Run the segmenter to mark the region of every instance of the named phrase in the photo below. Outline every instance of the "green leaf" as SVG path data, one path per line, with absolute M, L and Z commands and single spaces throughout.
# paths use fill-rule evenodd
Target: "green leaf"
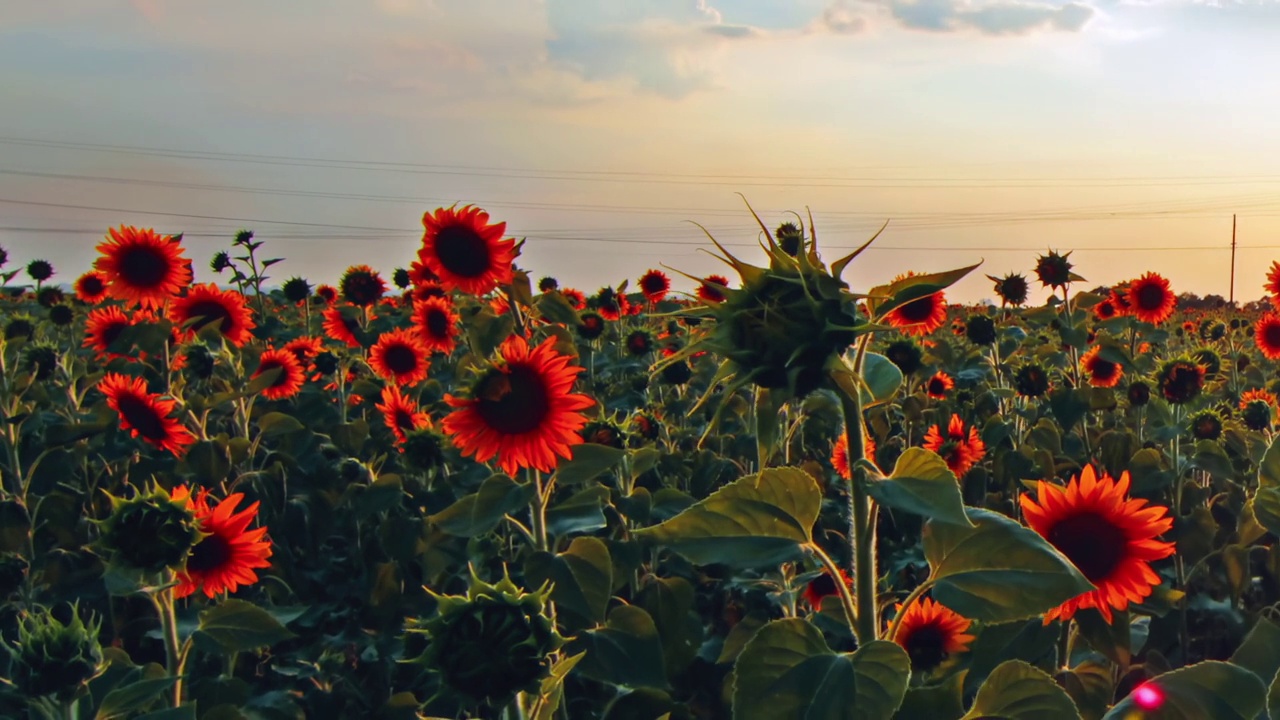
M 562 462 L 556 472 L 556 476 L 558 484 L 576 484 L 588 482 L 615 467 L 626 454 L 625 450 L 595 443 L 583 443 L 571 447 L 572 458 Z
M 1004 662 L 994 670 L 980 688 L 968 714 L 964 716 L 965 720 L 981 718 L 1000 718 L 1006 720 L 1080 720 L 1080 715 L 1070 697 L 1052 678 L 1033 666 L 1018 660 Z
M 1061 428 L 1065 430 L 1070 430 L 1083 418 L 1090 408 L 1090 395 L 1087 390 L 1080 388 L 1060 388 L 1050 393 L 1049 400 L 1049 405 Z
M 884 355 L 868 352 L 864 355 L 861 376 L 862 383 L 857 382 L 858 375 L 852 365 L 856 354 L 851 350 L 846 353 L 844 366 L 837 368 L 836 373 L 845 373 L 859 389 L 861 401 L 864 409 L 876 406 L 890 401 L 902 385 L 904 377 L 900 369 Z M 849 387 L 844 388 L 849 393 Z
M 137 716 L 134 720 L 196 720 L 197 716 L 196 711 L 196 705 L 193 703 L 185 703 L 178 707 L 159 710 Z
M 684 671 L 695 658 L 701 645 L 704 633 L 701 620 L 695 611 L 695 588 L 689 581 L 679 577 L 653 578 L 636 597 L 635 603 L 645 609 L 654 620 L 663 642 L 665 665 L 670 676 L 675 677 Z
M 551 598 L 561 608 L 577 615 L 593 624 L 604 621 L 612 587 L 612 563 L 608 547 L 599 538 L 580 537 L 574 539 L 565 552 L 555 554 L 540 552 L 531 555 L 525 565 L 526 578 L 535 587 L 549 581 L 553 583 Z
M 251 379 L 245 389 L 245 393 L 249 395 L 256 394 L 274 385 L 280 378 L 284 371 L 284 367 L 272 367 Z
M 932 569 L 934 599 L 967 618 L 992 623 L 997 623 L 1033 617 L 1094 588 L 1070 562 L 1036 533 L 995 512 L 970 507 L 966 512 L 976 528 L 967 528 L 930 521 L 925 526 L 923 534 L 924 554 Z
M 144 679 L 113 690 L 106 695 L 95 716 L 97 720 L 112 720 L 125 717 L 131 713 L 141 710 L 158 700 L 178 682 L 176 677 L 161 677 L 160 678 Z
M 938 522 L 973 527 L 965 513 L 962 496 L 955 475 L 947 466 L 945 461 L 934 452 L 920 448 L 908 448 L 899 458 L 889 478 L 867 483 L 867 490 L 872 497 L 885 506 L 930 518 Z
M 367 421 L 362 418 L 351 422 L 340 425 L 334 428 L 331 434 L 334 444 L 345 452 L 356 456 L 360 455 L 364 442 L 369 436 L 370 429 Z
M 380 477 L 360 492 L 355 498 L 354 507 L 356 520 L 361 521 L 398 505 L 404 495 L 401 478 L 397 475 L 389 474 Z
M 807 720 L 890 720 L 903 700 L 910 674 L 910 659 L 901 647 L 892 642 L 873 640 L 852 654 L 832 652 L 818 629 L 804 619 L 786 619 L 773 622 L 758 631 L 739 656 L 734 672 L 733 720 L 774 720 L 778 718 L 803 718 Z
M 609 488 L 602 485 L 591 485 L 585 489 L 553 505 L 547 512 L 547 529 L 552 535 L 561 536 L 573 533 L 591 532 L 607 527 L 607 520 L 603 512 L 603 508 L 610 498 Z
M 200 623 L 195 633 L 211 639 L 228 652 L 241 652 L 269 646 L 296 636 L 268 612 L 251 603 L 235 599 L 228 599 L 200 613 Z
M 224 481 L 231 468 L 230 458 L 224 445 L 210 440 L 200 440 L 189 447 L 183 461 L 203 486 L 212 486 Z
M 1125 720 L 1148 717 L 1164 720 L 1253 720 L 1265 710 L 1267 688 L 1259 678 L 1249 670 L 1226 662 L 1206 661 L 1163 674 L 1150 680 L 1142 686 L 1155 689 L 1163 699 L 1157 715 L 1146 713 L 1136 701 L 1132 692 L 1118 703 L 1104 716 L 1103 720 Z
M 972 696 L 995 668 L 1005 661 L 1017 659 L 1047 671 L 1056 667 L 1057 644 L 1060 636 L 1061 623 L 1056 621 L 1045 626 L 1038 616 L 1030 620 L 983 626 L 969 649 L 970 665 L 964 680 L 965 696 Z
M 1259 487 L 1280 488 L 1280 436 L 1276 436 L 1268 447 L 1259 465 L 1258 476 Z
M 646 611 L 636 606 L 624 605 L 612 609 L 605 627 L 582 632 L 565 648 L 568 653 L 587 652 L 586 658 L 578 666 L 579 673 L 591 679 L 624 687 L 646 687 L 667 688 L 662 644 L 655 623 Z
M 1208 473 L 1218 479 L 1228 481 L 1234 480 L 1236 474 L 1230 459 L 1220 443 L 1210 440 L 1200 440 L 1196 445 L 1192 462 L 1193 466 Z
M 304 425 L 292 415 L 280 412 L 270 412 L 258 419 L 258 427 L 262 437 L 270 437 L 304 429 Z
M 801 546 L 809 542 L 811 530 L 818 517 L 823 494 L 811 476 L 797 468 L 770 468 L 761 473 L 744 477 L 724 487 L 663 523 L 637 532 L 636 536 L 669 548 L 698 564 L 722 563 L 742 567 L 767 566 L 798 558 Z
M 909 688 L 906 693 L 902 703 L 894 716 L 894 720 L 918 720 L 925 718 L 932 720 L 959 720 L 964 714 L 962 687 L 965 674 L 961 672 L 950 674 L 941 684 Z
M 577 311 L 564 295 L 557 291 L 541 293 L 534 301 L 534 307 L 545 321 L 561 324 L 573 329 L 581 322 Z
M 1101 718 L 1111 704 L 1115 691 L 1112 666 L 1104 660 L 1085 660 L 1074 668 L 1059 671 L 1055 678 L 1071 698 L 1083 718 Z
M 27 507 L 16 499 L 0 501 L 0 552 L 21 552 L 28 546 L 28 538 L 32 529 L 32 519 Z
M 1280 487 L 1266 486 L 1257 488 L 1252 507 L 1255 518 L 1259 524 L 1271 533 L 1280 535 Z
M 874 321 L 879 321 L 890 311 L 912 301 L 931 295 L 952 285 L 981 264 L 979 263 L 971 266 L 944 272 L 915 275 L 898 280 L 886 285 L 874 287 L 868 292 L 867 305 L 869 314 Z
M 1077 613 L 1074 618 L 1081 636 L 1088 642 L 1089 646 L 1113 662 L 1125 667 L 1129 665 L 1131 658 L 1131 640 L 1130 617 L 1128 611 L 1120 611 L 1113 613 L 1113 619 L 1110 623 L 1095 609 L 1089 608 Z
M 1280 670 L 1280 626 L 1263 616 L 1257 622 L 1231 657 L 1230 662 L 1251 671 L 1265 683 L 1271 684 Z
M 555 663 L 550 669 L 550 674 L 541 681 L 539 696 L 530 715 L 530 720 L 552 720 L 563 699 L 563 688 L 564 682 L 569 673 L 585 657 L 584 652 L 572 656 L 564 657 Z M 412 704 L 416 707 L 417 703 L 415 699 Z
M 428 518 L 433 523 L 449 534 L 464 537 L 472 537 L 490 532 L 500 523 L 505 515 L 527 507 L 536 490 L 530 483 L 520 484 L 504 474 L 496 474 L 486 479 L 476 493 L 463 497 L 450 506 Z

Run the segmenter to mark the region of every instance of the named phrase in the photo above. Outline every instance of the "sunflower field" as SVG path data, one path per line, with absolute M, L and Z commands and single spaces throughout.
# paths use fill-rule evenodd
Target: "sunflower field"
M 736 258 L 708 234 L 728 269 L 675 294 L 664 271 L 586 293 L 519 269 L 520 244 L 478 207 L 427 212 L 420 251 L 388 275 L 360 264 L 329 285 L 280 279 L 265 240 L 243 231 L 209 262 L 220 282 L 197 284 L 183 238 L 125 225 L 108 231 L 90 270 L 63 288 L 48 261 L 1 259 L 0 421 L 0 717 L 195 720 L 490 718 L 497 720 L 978 720 L 1280 719 L 1280 444 L 1276 443 L 1280 314 L 1267 303 L 1186 302 L 1155 272 L 1092 289 L 1065 254 L 1049 251 L 1026 273 L 991 278 L 1000 305 L 949 305 L 945 290 L 978 267 L 892 278 L 854 288 L 841 275 L 871 242 L 844 258 L 824 257 L 812 221 L 759 227 L 764 267 Z M 1280 309 L 1280 263 L 1265 290 Z M 1051 299 L 1028 305 L 1036 286 Z

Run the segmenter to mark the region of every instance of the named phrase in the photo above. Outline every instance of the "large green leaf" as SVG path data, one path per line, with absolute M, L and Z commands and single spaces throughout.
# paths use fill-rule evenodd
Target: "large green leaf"
M 636 604 L 644 608 L 653 619 L 662 639 L 664 650 L 664 659 L 669 675 L 675 677 L 684 671 L 695 658 L 702 643 L 704 632 L 702 621 L 695 611 L 696 592 L 693 585 L 682 577 L 654 578 L 636 596 Z
M 115 689 L 106 695 L 98 709 L 95 720 L 113 720 L 126 717 L 153 704 L 164 696 L 177 683 L 177 678 L 164 676 L 165 677 L 149 677 Z
M 852 654 L 837 654 L 828 647 L 820 631 L 804 619 L 786 619 L 773 622 L 761 629 L 744 648 L 736 663 L 733 697 L 733 720 L 773 720 L 779 718 L 802 718 L 806 720 L 890 720 L 903 700 L 910 674 L 910 659 L 904 650 L 895 643 L 877 640 L 871 641 Z
M 672 549 L 698 564 L 722 563 L 742 567 L 768 566 L 795 559 L 801 546 L 809 542 L 811 530 L 817 519 L 823 494 L 811 476 L 796 468 L 769 468 L 761 473 L 744 477 L 726 486 L 663 523 L 637 532 L 636 536 Z
M 612 609 L 605 627 L 581 632 L 566 648 L 566 653 L 573 654 L 585 651 L 587 655 L 578 666 L 578 671 L 585 677 L 623 687 L 646 687 L 667 688 L 662 644 L 655 623 L 646 611 L 636 606 L 624 605 Z
M 1280 486 L 1265 486 L 1257 488 L 1252 506 L 1254 517 L 1261 526 L 1270 532 L 1280 535 Z
M 981 264 L 979 264 L 944 272 L 913 275 L 882 286 L 873 287 L 869 292 L 867 302 L 868 311 L 874 321 L 878 321 L 892 310 L 915 300 L 931 295 L 952 285 Z
M 1271 684 L 1280 669 L 1280 626 L 1264 617 L 1259 619 L 1232 656 L 1230 662 L 1251 671 L 1265 683 Z
M 526 580 L 532 586 L 539 586 L 548 581 L 553 582 L 552 599 L 560 608 L 573 613 L 592 623 L 604 622 L 612 587 L 613 567 L 608 547 L 599 538 L 580 537 L 575 539 L 564 552 L 556 554 L 541 552 L 531 555 L 525 565 Z
M 236 599 L 226 599 L 219 604 L 200 613 L 200 622 L 195 634 L 211 639 L 227 652 L 248 651 L 273 645 L 296 636 L 265 610 L 251 603 Z
M 1253 720 L 1265 710 L 1267 688 L 1254 673 L 1246 669 L 1226 662 L 1206 661 L 1163 674 L 1149 681 L 1119 702 L 1104 716 L 1103 720 L 1128 720 L 1135 717 L 1153 720 Z M 1154 696 L 1158 703 L 1158 708 L 1150 708 L 1149 703 L 1139 703 L 1135 697 L 1140 689 L 1144 698 Z
M 942 523 L 947 523 L 968 527 L 972 525 L 965 513 L 963 501 L 955 475 L 947 466 L 945 461 L 934 452 L 920 448 L 909 448 L 899 457 L 890 478 L 868 483 L 868 493 L 884 506 L 923 516 Z
M 1018 660 L 1010 660 L 998 666 L 988 677 L 981 687 L 965 720 L 984 718 L 1010 720 L 1079 720 L 1080 715 L 1069 695 L 1049 676 L 1037 668 Z
M 869 352 L 864 354 L 862 372 L 858 375 L 853 367 L 855 353 L 851 350 L 845 354 L 844 362 L 835 367 L 834 378 L 844 392 L 851 396 L 854 391 L 858 392 L 863 409 L 870 408 L 890 401 L 903 383 L 904 376 L 899 368 L 885 356 Z
M 976 527 L 968 528 L 931 521 L 926 524 L 923 535 L 924 554 L 932 569 L 934 599 L 970 619 L 996 623 L 1033 617 L 1094 588 L 1068 560 L 1036 533 L 995 512 L 970 508 L 966 511 Z
M 486 479 L 476 493 L 463 497 L 447 508 L 429 517 L 430 521 L 447 533 L 455 536 L 472 537 L 490 532 L 500 523 L 505 515 L 527 507 L 535 492 L 532 484 L 520 484 L 504 474 L 496 474 Z
M 1280 436 L 1276 436 L 1268 447 L 1259 465 L 1258 480 L 1260 487 L 1280 488 Z
M 596 443 L 583 443 L 571 447 L 571 458 L 560 463 L 556 474 L 557 482 L 561 484 L 574 484 L 588 482 L 616 466 L 626 454 L 624 450 Z

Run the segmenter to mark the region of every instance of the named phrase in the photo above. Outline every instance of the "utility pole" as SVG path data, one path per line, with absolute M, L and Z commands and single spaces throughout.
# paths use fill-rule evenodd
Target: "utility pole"
M 1231 252 L 1231 263 L 1229 300 L 1234 306 L 1234 284 L 1235 270 L 1236 248 L 1236 215 L 1233 213 Z

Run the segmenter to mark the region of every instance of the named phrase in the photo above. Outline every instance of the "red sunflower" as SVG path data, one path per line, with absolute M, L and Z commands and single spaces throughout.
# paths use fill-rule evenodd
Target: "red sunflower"
M 1264 287 L 1268 294 L 1272 305 L 1280 310 L 1280 262 L 1273 261 L 1270 269 L 1267 275 L 1267 281 Z
M 816 611 L 820 609 L 822 600 L 827 597 L 837 595 L 839 590 L 835 580 L 829 572 L 824 572 L 809 582 L 803 591 L 802 596 L 807 603 Z M 840 569 L 840 575 L 846 587 L 852 589 L 853 581 L 844 570 Z
M 912 673 L 927 672 L 939 666 L 950 657 L 967 651 L 975 636 L 967 634 L 972 622 L 948 608 L 928 598 L 922 598 L 907 609 L 896 624 L 893 641 L 905 649 L 911 660 Z
M 453 302 L 446 297 L 441 297 L 414 302 L 412 317 L 414 325 L 429 352 L 439 352 L 446 355 L 450 355 L 456 346 L 456 339 L 459 333 L 460 318 L 454 309 Z
M 848 440 L 847 435 L 841 432 L 834 445 L 830 459 L 833 467 L 840 476 L 851 481 L 852 477 L 848 454 Z M 864 456 L 874 462 L 876 450 L 876 443 L 870 435 L 866 435 L 864 439 Z
M 322 315 L 324 320 L 323 329 L 327 337 L 352 347 L 361 347 L 361 343 L 355 332 L 360 330 L 356 318 L 343 313 L 340 307 L 332 307 L 325 310 Z
M 398 386 L 390 385 L 383 389 L 381 395 L 382 403 L 374 406 L 383 414 L 385 424 L 393 433 L 398 443 L 404 443 L 406 439 L 406 431 L 410 431 L 431 428 L 431 422 L 427 413 L 420 411 L 416 403 L 408 397 L 402 394 Z
M 93 266 L 107 278 L 107 293 L 114 298 L 152 308 L 158 308 L 192 283 L 192 271 L 177 239 L 163 236 L 150 229 L 140 229 L 123 225 L 118 229 L 109 229 L 109 239 L 96 247 L 101 255 Z
M 204 536 L 193 548 L 183 571 L 177 573 L 178 586 L 173 590 L 176 598 L 186 597 L 200 590 L 210 599 L 222 593 L 233 593 L 242 585 L 249 585 L 258 582 L 257 569 L 269 567 L 272 550 L 270 541 L 264 538 L 268 528 L 247 529 L 256 517 L 260 503 L 254 502 L 239 512 L 235 510 L 244 497 L 241 493 L 231 494 L 211 508 L 207 490 L 200 490 L 194 499 L 185 485 L 173 489 L 172 498 L 187 505 L 194 513 Z
M 169 307 L 169 318 L 177 328 L 184 331 L 183 339 L 192 339 L 201 327 L 215 323 L 222 336 L 234 346 L 241 347 L 252 338 L 251 331 L 257 326 L 243 295 L 233 290 L 221 290 L 212 283 L 191 286 L 185 296 L 173 300 Z
M 307 367 L 315 357 L 324 351 L 323 343 L 320 338 L 308 336 L 302 336 L 289 341 L 282 348 L 292 353 L 303 367 Z
M 377 271 L 366 265 L 356 265 L 348 268 L 340 280 L 339 285 L 343 299 L 355 305 L 363 307 L 375 304 L 385 294 L 387 287 L 385 282 Z
M 1255 326 L 1254 339 L 1258 348 L 1267 359 L 1273 360 L 1280 359 L 1280 315 L 1275 312 L 1267 312 L 1257 322 Z
M 657 303 L 664 299 L 670 289 L 670 280 L 665 274 L 658 270 L 650 269 L 639 278 L 638 284 L 641 291 L 650 303 Z
M 1106 359 L 1100 356 L 1101 345 L 1094 345 L 1081 358 L 1081 365 L 1089 379 L 1089 383 L 1096 387 L 1115 387 L 1120 381 L 1123 375 L 1123 369 L 1119 364 Z
M 958 479 L 962 478 L 973 466 L 985 456 L 985 445 L 979 436 L 976 427 L 969 427 L 966 435 L 965 424 L 959 415 L 952 414 L 945 435 L 938 424 L 931 426 L 924 439 L 923 447 L 940 455 Z
M 558 291 L 568 300 L 575 310 L 581 311 L 586 309 L 586 296 L 582 291 L 571 288 L 563 288 Z
M 338 294 L 337 289 L 327 284 L 320 284 L 315 291 L 315 295 L 321 299 L 326 304 L 332 304 L 337 300 Z
M 444 400 L 455 409 L 442 423 L 442 429 L 464 453 L 483 463 L 496 456 L 503 471 L 511 475 L 521 468 L 533 468 L 546 472 L 554 470 L 558 457 L 570 458 L 570 446 L 583 442 L 578 432 L 587 422 L 581 411 L 595 403 L 589 396 L 571 393 L 574 382 L 584 368 L 571 364 L 571 358 L 555 351 L 556 337 L 549 337 L 540 345 L 531 350 L 523 337 L 511 336 L 501 346 L 502 363 L 489 370 L 473 385 L 469 400 L 446 395 Z
M 722 303 L 726 298 L 725 291 L 728 287 L 729 281 L 726 277 L 718 275 L 710 275 L 701 282 L 697 289 L 697 294 L 700 299 L 710 303 Z
M 1131 603 L 1142 602 L 1161 581 L 1148 564 L 1174 554 L 1174 544 L 1154 539 L 1172 528 L 1173 520 L 1163 506 L 1148 506 L 1147 500 L 1127 498 L 1130 484 L 1129 472 L 1124 472 L 1118 481 L 1103 473 L 1099 476 L 1090 464 L 1064 488 L 1041 481 L 1036 485 L 1038 502 L 1025 493 L 1019 497 L 1026 523 L 1070 560 L 1096 589 L 1069 600 L 1046 614 L 1044 621 L 1046 625 L 1057 619 L 1068 621 L 1080 610 L 1094 607 L 1110 623 L 1113 610 L 1125 610 Z
M 1251 402 L 1260 400 L 1273 407 L 1277 407 L 1277 399 L 1275 395 L 1263 389 L 1252 389 L 1243 393 L 1239 402 L 1239 409 L 1244 411 Z
M 399 385 L 413 385 L 427 378 L 429 363 L 429 351 L 417 332 L 407 329 L 397 329 L 382 334 L 369 351 L 369 364 L 376 374 Z
M 1116 309 L 1118 315 L 1127 315 L 1131 313 L 1132 309 L 1129 299 L 1129 292 L 1130 282 L 1124 282 L 1112 288 L 1110 298 Z
M 79 277 L 75 282 L 74 287 L 77 298 L 87 304 L 96 304 L 107 298 L 107 279 L 104 274 L 96 270 L 90 270 Z
M 149 310 L 142 310 L 131 315 L 127 314 L 117 305 L 93 309 L 86 318 L 86 336 L 82 344 L 83 347 L 93 348 L 100 357 L 107 360 L 128 356 L 123 354 L 110 352 L 109 348 L 125 329 L 137 324 L 156 321 L 156 316 Z
M 478 208 L 469 205 L 460 209 L 450 208 L 424 214 L 422 221 L 425 231 L 418 257 L 425 266 L 437 275 L 445 288 L 479 296 L 487 294 L 498 286 L 513 281 L 512 265 L 515 255 L 514 239 L 502 240 L 507 223 L 489 224 L 490 215 Z
M 928 396 L 933 399 L 940 400 L 946 399 L 948 392 L 956 387 L 954 381 L 946 372 L 938 371 L 924 383 L 925 390 Z
M 412 260 L 408 272 L 410 282 L 414 287 L 431 283 L 438 284 L 439 280 L 438 276 L 428 267 L 419 260 Z
M 295 353 L 287 349 L 267 349 L 261 354 L 258 367 L 250 379 L 256 378 L 268 371 L 279 368 L 280 372 L 272 384 L 261 391 L 262 396 L 271 400 L 289 398 L 299 393 L 305 381 L 305 370 Z
M 930 295 L 909 301 L 895 308 L 884 316 L 884 321 L 907 335 L 922 336 L 928 335 L 945 324 L 947 313 L 945 294 L 940 291 Z M 911 277 L 915 273 L 908 273 L 897 278 L 894 282 Z
M 1119 311 L 1115 303 L 1112 299 L 1108 298 L 1099 302 L 1093 309 L 1094 316 L 1099 320 L 1108 320 L 1119 316 Z
M 130 431 L 132 437 L 140 437 L 156 447 L 179 456 L 197 439 L 176 419 L 169 416 L 176 406 L 176 401 L 148 392 L 145 381 L 141 378 L 134 378 L 118 373 L 107 373 L 97 385 L 106 398 L 108 406 L 118 414 L 121 429 Z
M 1132 314 L 1140 320 L 1153 324 L 1160 324 L 1173 314 L 1176 306 L 1176 297 L 1171 290 L 1168 280 L 1155 272 L 1149 272 L 1130 283 L 1127 297 Z

